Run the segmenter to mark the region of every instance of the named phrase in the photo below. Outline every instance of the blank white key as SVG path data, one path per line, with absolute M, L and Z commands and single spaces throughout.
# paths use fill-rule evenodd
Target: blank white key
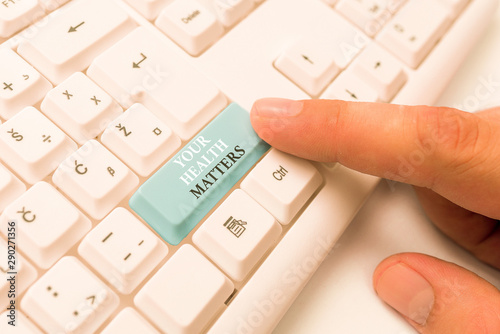
M 459 15 L 462 10 L 467 6 L 470 1 L 471 0 L 439 0 L 439 2 L 451 8 L 453 17 L 454 18 Z
M 218 19 L 224 26 L 229 27 L 233 25 L 242 19 L 251 12 L 254 6 L 254 0 L 198 0 L 199 3 L 203 5 L 207 8 L 212 9 L 217 16 Z
M 232 293 L 234 288 L 233 283 L 202 255 L 190 245 L 183 245 L 139 292 L 134 299 L 135 305 L 163 331 L 172 334 L 179 334 L 198 333 L 219 310 Z
M 55 184 L 59 188 L 78 204 L 86 212 L 95 219 L 101 219 L 107 214 L 126 196 L 136 187 L 139 181 L 138 177 L 134 174 L 119 160 L 113 155 L 101 144 L 94 140 L 90 140 L 77 151 L 75 152 L 62 162 L 55 172 L 52 179 Z
M 322 99 L 338 99 L 347 101 L 362 102 L 379 102 L 380 100 L 379 96 L 376 90 L 370 86 L 366 84 L 364 80 L 356 76 L 350 68 L 348 70 L 340 74 L 338 78 L 327 88 L 321 96 Z
M 10 247 L 16 247 L 15 260 L 14 262 L 9 262 L 8 255 L 8 250 L 13 248 L 7 248 L 7 242 L 2 238 L 0 238 L 0 254 L 4 254 L 0 258 L 0 306 L 3 310 L 10 302 L 9 294 L 13 293 L 17 296 L 26 290 L 26 288 L 34 282 L 38 275 L 36 269 L 18 252 L 19 246 L 25 241 L 20 241 L 19 234 L 19 224 L 16 224 L 15 231 L 11 230 L 11 232 L 15 233 L 15 239 L 11 239 Z M 12 275 L 15 275 L 15 289 L 12 289 L 10 280 Z M 2 231 L 6 236 L 8 232 L 4 229 L 8 227 L 12 228 L 12 226 L 2 226 Z M 2 324 L 6 323 L 6 321 L 0 321 L 0 332 L 5 333 L 2 329 Z M 3 315 L 1 319 L 5 320 L 6 319 Z M 18 312 L 18 304 L 16 306 Z M 14 237 L 11 234 L 10 237 Z
M 174 41 L 182 47 L 185 51 L 194 56 L 198 55 L 210 45 L 214 43 L 224 32 L 222 25 L 216 19 L 212 12 L 195 0 L 175 0 L 164 9 L 155 22 L 156 26 Z
M 33 184 L 42 179 L 54 170 L 61 161 L 77 148 L 76 144 L 39 111 L 32 107 L 28 107 L 0 126 L 0 157 L 4 162 L 27 182 Z
M 44 9 L 48 12 L 50 12 L 58 8 L 68 2 L 70 0 L 38 0 L 38 1 Z
M 120 115 L 123 111 L 119 104 L 115 101 L 103 90 L 81 72 L 76 72 L 63 82 L 49 92 L 41 105 L 41 111 L 52 120 L 63 130 L 71 136 L 77 143 L 82 144 L 88 140 L 94 138 L 104 130 L 107 124 Z
M 11 202 L 26 191 L 26 186 L 15 176 L 6 168 L 0 163 L 0 212 Z
M 142 176 L 147 176 L 153 172 L 156 168 L 180 147 L 182 141 L 171 131 L 172 130 L 141 104 L 135 104 L 122 115 L 109 124 L 101 137 L 101 142 L 120 158 L 135 171 Z
M 162 242 L 132 214 L 124 208 L 117 208 L 92 230 L 81 243 L 78 249 L 79 254 L 88 262 L 121 293 L 130 293 L 167 254 L 167 246 Z
M 132 307 L 128 307 L 124 309 L 116 316 L 113 319 L 104 329 L 100 334 L 110 334 L 129 333 L 152 334 L 159 334 L 159 332 L 153 327 L 136 311 Z
M 322 178 L 318 171 L 312 164 L 305 160 L 294 157 L 274 149 L 272 149 L 250 173 L 241 184 L 241 188 L 251 196 L 266 209 L 271 213 L 283 224 L 288 224 L 291 220 L 307 201 L 322 183 Z
M 0 71 L 1 75 L 0 80 L 0 116 L 6 119 L 10 118 L 25 107 L 32 105 L 43 99 L 45 95 L 53 86 L 30 65 L 12 50 L 7 48 L 0 48 Z
M 196 71 L 173 51 L 160 39 L 144 28 L 138 28 L 103 54 L 96 58 L 86 73 L 110 94 L 123 106 L 127 108 L 136 102 L 141 103 L 172 129 L 184 140 L 188 139 L 198 131 L 211 119 L 227 105 L 226 97 L 210 82 Z
M 0 3 L 0 37 L 7 38 L 19 30 L 27 26 L 38 18 L 42 17 L 44 13 L 37 0 L 2 0 Z
M 433 0 L 413 0 L 408 2 L 394 18 L 386 26 L 380 33 L 377 39 L 384 46 L 393 53 L 401 60 L 413 68 L 417 68 L 439 39 L 443 36 L 451 22 L 451 9 L 447 8 L 438 2 Z
M 4 321 L 0 322 L 0 332 L 8 334 L 13 332 L 15 334 L 43 334 L 23 313 L 16 309 L 15 322 L 15 327 L 11 326 L 8 322 L 10 320 L 8 316 L 8 312 L 3 312 L 0 316 L 1 319 L 7 319 Z
M 282 231 L 281 227 L 275 220 L 273 216 L 242 190 L 236 189 L 223 203 L 202 225 L 193 236 L 193 242 L 232 278 L 237 281 L 243 280 L 265 253 L 278 239 Z
M 395 95 L 407 80 L 407 76 L 400 61 L 376 44 L 371 44 L 359 55 L 352 65 L 353 72 L 361 78 L 367 84 L 377 91 L 382 101 L 387 102 L 391 101 Z
M 310 36 L 304 36 L 287 48 L 274 63 L 275 67 L 309 94 L 316 97 L 340 71 L 339 67 L 335 63 L 331 50 L 331 46 L 323 41 L 315 39 Z
M 124 11 L 111 1 L 88 0 L 76 2 L 64 8 L 64 14 L 51 17 L 44 26 L 40 28 L 34 36 L 21 41 L 18 50 L 19 54 L 43 73 L 48 79 L 57 84 L 74 72 L 84 70 L 96 56 L 122 37 L 135 26 L 129 17 Z
M 355 1 L 351 0 L 341 0 L 336 7 L 336 9 L 348 18 L 368 35 L 373 36 L 378 32 L 397 11 L 406 0 L 359 0 Z
M 40 325 L 44 331 L 51 333 L 92 333 L 106 320 L 117 307 L 119 302 L 118 296 L 105 285 L 77 259 L 73 257 L 64 257 L 58 262 L 35 283 L 30 287 L 21 301 L 21 306 L 25 313 Z
M 154 20 L 158 16 L 161 11 L 168 3 L 173 0 L 124 0 L 128 3 L 140 13 L 149 20 Z
M 56 262 L 64 253 L 85 235 L 91 229 L 91 222 L 51 185 L 44 182 L 39 182 L 33 186 L 24 194 L 8 206 L 0 217 L 0 224 L 5 225 L 8 221 L 17 220 L 19 240 L 23 240 L 19 248 L 26 254 L 40 267 L 46 269 Z

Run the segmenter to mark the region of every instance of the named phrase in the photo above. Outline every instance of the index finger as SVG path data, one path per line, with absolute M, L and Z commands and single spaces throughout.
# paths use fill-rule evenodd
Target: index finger
M 422 106 L 408 106 L 328 100 L 312 100 L 296 101 L 280 99 L 264 99 L 256 101 L 252 109 L 251 120 L 257 133 L 266 141 L 280 150 L 308 159 L 319 161 L 338 162 L 350 168 L 366 173 L 432 189 L 454 202 L 471 210 L 500 217 L 500 213 L 494 199 L 500 197 L 500 144 L 494 134 L 496 129 L 478 114 L 472 114 L 449 108 Z

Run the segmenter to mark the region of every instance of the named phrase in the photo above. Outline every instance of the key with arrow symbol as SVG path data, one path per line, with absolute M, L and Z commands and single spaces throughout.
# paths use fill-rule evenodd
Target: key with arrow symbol
M 146 57 L 142 52 L 141 55 L 143 58 L 142 60 L 136 63 L 137 62 L 133 62 L 133 68 L 140 68 L 140 66 L 139 65 L 144 61 L 147 59 L 147 55 Z
M 68 31 L 68 33 L 77 32 L 77 29 L 84 24 L 86 23 L 84 21 L 82 22 L 76 26 L 75 27 L 71 26 Z
M 302 55 L 303 58 L 307 61 L 312 64 L 314 64 L 312 60 L 308 57 L 306 55 Z

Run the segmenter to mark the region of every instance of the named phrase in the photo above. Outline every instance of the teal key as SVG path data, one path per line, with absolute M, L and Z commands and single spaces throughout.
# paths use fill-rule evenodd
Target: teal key
M 270 147 L 258 137 L 251 126 L 248 112 L 233 103 L 224 110 L 168 162 L 144 183 L 131 198 L 129 202 L 131 208 L 149 224 L 164 240 L 173 245 L 179 244 L 199 222 L 215 205 L 261 157 Z

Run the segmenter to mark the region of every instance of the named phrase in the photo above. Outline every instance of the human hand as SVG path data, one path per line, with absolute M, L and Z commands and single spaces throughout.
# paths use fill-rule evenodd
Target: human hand
M 482 261 L 500 270 L 500 107 L 472 114 L 449 108 L 418 106 L 414 107 L 371 103 L 354 103 L 332 100 L 317 100 L 295 101 L 280 99 L 257 100 L 252 109 L 251 120 L 255 130 L 262 139 L 278 149 L 303 158 L 325 162 L 338 162 L 347 167 L 366 173 L 414 185 L 417 194 L 426 213 L 439 229 Z M 423 254 L 405 253 L 391 256 L 378 265 L 373 276 L 373 284 L 378 295 L 403 316 L 421 333 L 500 333 L 500 290 L 475 274 L 459 266 Z M 458 302 L 449 302 L 450 293 L 460 296 Z

